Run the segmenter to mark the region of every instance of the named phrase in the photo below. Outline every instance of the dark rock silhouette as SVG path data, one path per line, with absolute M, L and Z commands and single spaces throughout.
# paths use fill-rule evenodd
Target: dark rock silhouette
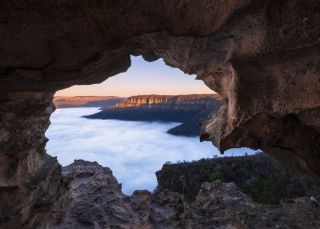
M 109 1 L 61 1 L 49 0 L 43 5 L 38 0 L 34 1 L 13 0 L 1 2 L 0 13 L 1 17 L 0 30 L 0 87 L 2 106 L 6 106 L 7 100 L 15 93 L 24 93 L 26 98 L 32 93 L 43 93 L 49 100 L 54 92 L 70 86 L 98 83 L 110 77 L 127 70 L 130 66 L 130 55 L 141 55 L 149 62 L 162 57 L 167 65 L 178 68 L 189 74 L 196 74 L 198 80 L 203 80 L 208 87 L 220 94 L 224 102 L 218 113 L 202 124 L 201 140 L 210 140 L 222 151 L 234 147 L 244 146 L 262 149 L 289 166 L 319 177 L 320 150 L 319 111 L 320 103 L 319 82 L 319 19 L 320 5 L 318 0 L 286 0 L 282 1 L 268 0 L 231 0 L 226 2 L 221 0 L 210 1 L 182 0 L 177 4 L 172 1 L 147 0 Z M 2 118 L 0 122 L 8 122 L 7 118 Z M 0 144 L 8 144 L 4 139 Z
M 190 0 L 170 1 L 166 0 L 86 1 L 72 0 L 64 1 L 48 0 L 44 1 L 2 0 L 0 4 L 0 207 L 0 228 L 31 228 L 40 227 L 39 221 L 45 223 L 46 213 L 55 203 L 59 195 L 67 190 L 68 185 L 60 186 L 63 177 L 57 168 L 47 173 L 50 160 L 45 151 L 45 132 L 49 125 L 49 118 L 54 109 L 52 99 L 55 92 L 70 86 L 98 83 L 110 77 L 125 71 L 130 67 L 130 55 L 141 55 L 149 62 L 162 57 L 167 65 L 176 67 L 189 74 L 194 74 L 223 98 L 223 104 L 217 113 L 202 123 L 201 139 L 211 141 L 222 151 L 234 147 L 245 146 L 263 150 L 288 166 L 320 178 L 320 172 L 320 55 L 320 30 L 319 26 L 320 10 L 320 0 L 202 0 Z M 237 192 L 232 185 L 213 185 L 207 184 L 202 193 L 210 193 L 194 208 L 190 207 L 186 214 L 195 216 L 188 222 L 191 228 L 216 226 L 260 228 L 278 226 L 271 220 L 280 218 L 279 227 L 318 228 L 319 209 L 303 200 L 291 205 L 284 204 L 273 209 L 280 214 L 270 214 Z M 181 206 L 177 198 L 163 193 L 166 203 Z M 181 216 L 170 212 L 164 216 L 172 223 Z M 223 210 L 214 207 L 219 200 L 226 206 Z M 222 193 L 229 193 L 233 197 L 224 199 Z M 117 209 L 113 216 L 121 215 L 122 209 Z M 42 174 L 40 179 L 33 179 L 36 174 Z M 238 207 L 244 210 L 235 212 Z
M 121 186 L 114 177 L 111 170 L 103 167 L 94 162 L 89 162 L 77 160 L 72 164 L 63 168 L 60 183 L 54 180 L 56 176 L 54 172 L 58 167 L 51 166 L 49 170 L 50 179 L 44 180 L 44 185 L 37 187 L 35 202 L 30 203 L 22 210 L 25 214 L 18 219 L 22 220 L 27 217 L 28 221 L 24 221 L 23 228 L 108 228 L 197 228 L 266 228 L 270 227 L 285 228 L 318 228 L 320 225 L 318 201 L 314 198 L 298 198 L 289 203 L 283 203 L 279 205 L 265 205 L 256 203 L 247 195 L 241 192 L 239 188 L 233 183 L 223 183 L 219 181 L 203 183 L 194 201 L 186 202 L 181 194 L 166 190 L 159 190 L 154 193 L 144 190 L 134 192 L 132 196 L 125 196 L 121 191 Z M 11 215 L 7 215 L 7 222 L 3 223 L 1 228 L 10 228 L 19 227 L 19 221 Z M 52 181 L 57 186 L 52 186 Z
M 199 136 L 200 132 L 200 122 L 208 117 L 213 113 L 217 111 L 221 104 L 221 98 L 217 95 L 181 95 L 177 96 L 167 95 L 149 95 L 133 96 L 117 103 L 113 106 L 104 107 L 103 110 L 95 114 L 85 116 L 86 118 L 97 119 L 112 119 L 136 121 L 154 121 L 177 122 L 182 122 L 182 124 L 168 131 L 168 133 L 175 135 L 190 136 Z
M 225 183 L 233 182 L 245 193 L 249 195 L 257 202 L 267 204 L 280 204 L 280 202 L 292 202 L 294 199 L 302 197 L 314 197 L 320 200 L 320 180 L 291 171 L 270 157 L 262 153 L 258 153 L 257 155 L 236 157 L 230 157 L 207 159 L 191 162 L 184 162 L 172 164 L 165 164 L 156 174 L 159 185 L 159 189 L 165 189 L 183 194 L 187 200 L 193 201 L 201 187 L 202 183 L 219 180 Z

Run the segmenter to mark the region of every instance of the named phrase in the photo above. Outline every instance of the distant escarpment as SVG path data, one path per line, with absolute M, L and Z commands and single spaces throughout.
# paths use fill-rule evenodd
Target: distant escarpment
M 210 114 L 215 112 L 220 106 L 221 100 L 219 96 L 215 94 L 194 94 L 190 95 L 145 95 L 133 96 L 115 104 L 114 106 L 109 107 L 105 107 L 102 111 L 92 115 L 86 116 L 87 118 L 98 119 L 113 119 L 135 121 L 156 121 L 177 122 L 181 122 L 182 124 L 168 131 L 170 133 L 175 135 L 194 136 L 199 135 L 200 131 L 200 127 L 199 124 L 202 119 L 207 118 Z
M 201 185 L 205 182 L 211 182 L 219 180 L 224 183 L 233 182 L 245 193 L 251 196 L 255 202 L 266 204 L 278 204 L 281 202 L 292 202 L 295 198 L 308 197 L 314 199 L 320 199 L 320 181 L 311 177 L 295 173 L 285 168 L 281 164 L 265 154 L 259 153 L 260 154 L 243 157 L 229 157 L 209 159 L 203 159 L 199 161 L 191 162 L 183 162 L 175 164 L 166 163 L 161 170 L 156 173 L 159 185 L 158 189 L 164 189 L 183 194 L 188 201 L 193 201 L 201 188 Z
M 54 104 L 55 104 L 56 108 L 64 108 L 85 107 L 110 107 L 123 100 L 124 99 L 119 97 L 113 96 L 70 96 L 72 97 L 66 96 L 55 96 L 53 100 Z

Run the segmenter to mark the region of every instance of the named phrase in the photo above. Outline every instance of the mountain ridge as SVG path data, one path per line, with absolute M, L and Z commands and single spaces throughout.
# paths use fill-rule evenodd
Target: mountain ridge
M 114 96 L 55 96 L 53 100 L 54 104 L 55 104 L 56 108 L 66 108 L 85 107 L 106 107 L 111 106 L 124 99 L 125 98 Z
M 221 104 L 222 100 L 220 96 L 216 94 L 191 94 L 189 95 L 141 95 L 129 97 L 119 102 L 112 106 L 103 108 L 100 112 L 90 115 L 84 117 L 92 119 L 114 119 L 132 121 L 154 121 L 177 122 L 183 123 L 167 131 L 170 134 L 184 136 L 197 136 L 200 132 L 199 122 L 208 116 L 212 113 L 217 111 Z

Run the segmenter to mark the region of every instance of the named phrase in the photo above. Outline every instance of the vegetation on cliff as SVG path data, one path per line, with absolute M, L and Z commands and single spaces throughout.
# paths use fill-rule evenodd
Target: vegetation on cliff
M 216 111 L 202 111 L 200 112 L 181 124 L 167 131 L 170 134 L 178 136 L 199 136 L 201 127 L 200 125 L 201 121 L 208 117 L 211 113 Z
M 281 200 L 289 202 L 296 198 L 306 196 L 313 196 L 318 199 L 320 198 L 320 181 L 307 176 L 302 176 L 286 169 L 282 165 L 275 161 L 270 157 L 262 153 L 256 155 L 241 157 L 229 157 L 209 159 L 204 159 L 194 162 L 182 162 L 175 164 L 166 163 L 161 170 L 156 173 L 159 185 L 158 189 L 166 189 L 177 192 L 182 193 L 188 201 L 192 201 L 195 197 L 200 189 L 202 183 L 220 180 L 223 182 L 233 182 L 245 193 L 251 195 L 254 201 L 267 204 L 279 204 Z
M 124 99 L 123 98 L 112 96 L 74 96 L 68 97 L 70 96 L 55 96 L 53 100 L 54 104 L 55 104 L 56 108 L 65 108 L 86 107 L 102 107 L 106 108 L 114 105 L 119 102 L 120 102 Z
M 219 108 L 221 103 L 220 98 L 216 95 L 210 95 L 205 94 L 201 95 L 181 95 L 177 96 L 167 95 L 149 95 L 133 96 L 115 104 L 114 106 L 109 107 L 105 107 L 102 111 L 92 115 L 86 116 L 84 117 L 95 119 L 115 119 L 133 121 L 155 121 L 176 122 L 180 122 L 182 123 L 167 132 L 174 135 L 191 136 L 198 136 L 200 132 L 200 128 L 199 124 L 202 119 L 204 119 Z

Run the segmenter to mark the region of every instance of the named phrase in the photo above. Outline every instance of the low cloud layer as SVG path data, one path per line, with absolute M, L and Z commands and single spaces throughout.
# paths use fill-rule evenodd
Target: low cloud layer
M 122 184 L 124 193 L 130 195 L 134 190 L 141 189 L 145 189 L 153 191 L 157 184 L 156 179 L 155 172 L 160 169 L 165 162 L 170 161 L 170 162 L 198 160 L 202 158 L 211 158 L 215 155 L 221 156 L 219 151 L 211 143 L 207 142 L 200 143 L 198 138 L 182 137 L 173 136 L 166 133 L 167 130 L 179 124 L 177 123 L 137 122 L 110 120 L 100 120 L 81 118 L 81 116 L 95 113 L 99 111 L 97 108 L 69 108 L 65 109 L 57 109 L 51 117 L 51 124 L 46 134 L 49 139 L 46 148 L 48 153 L 53 156 L 57 156 L 59 163 L 64 166 L 70 164 L 76 159 L 82 159 L 90 161 L 95 161 L 104 166 L 111 168 L 115 176 Z M 251 150 L 246 148 L 228 150 L 223 156 L 234 156 L 255 153 Z

